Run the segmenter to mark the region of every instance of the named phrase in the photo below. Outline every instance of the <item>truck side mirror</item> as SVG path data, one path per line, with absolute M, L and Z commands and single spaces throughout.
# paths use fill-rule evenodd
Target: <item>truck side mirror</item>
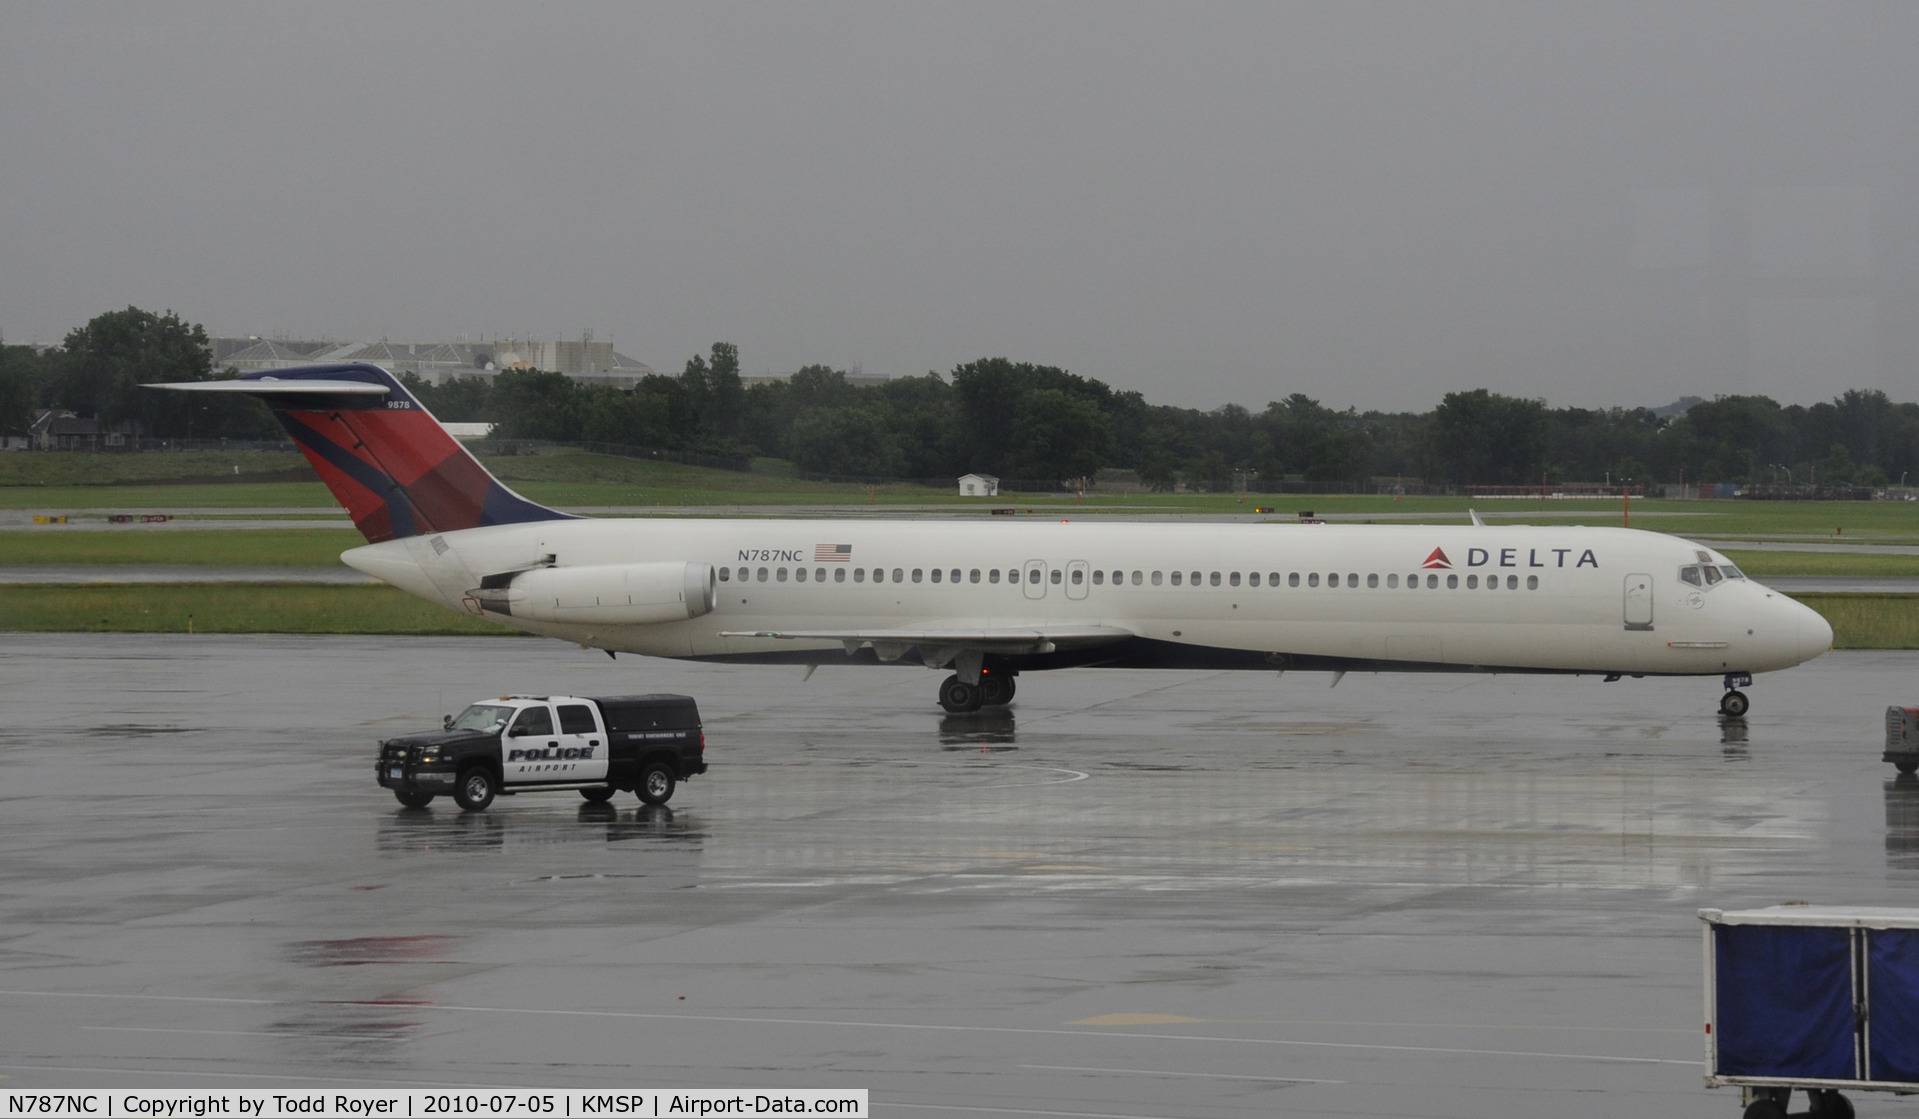
M 450 714 L 444 714 L 442 722 L 443 730 L 451 730 L 453 722 L 453 716 Z

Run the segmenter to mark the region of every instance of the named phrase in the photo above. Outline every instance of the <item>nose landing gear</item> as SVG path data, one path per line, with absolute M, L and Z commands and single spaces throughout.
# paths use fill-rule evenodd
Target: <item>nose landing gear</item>
M 1729 718 L 1742 718 L 1750 708 L 1750 701 L 1744 692 L 1736 690 L 1741 687 L 1750 687 L 1752 682 L 1751 674 L 1747 672 L 1734 672 L 1725 674 L 1724 681 L 1725 692 L 1720 701 L 1720 713 Z

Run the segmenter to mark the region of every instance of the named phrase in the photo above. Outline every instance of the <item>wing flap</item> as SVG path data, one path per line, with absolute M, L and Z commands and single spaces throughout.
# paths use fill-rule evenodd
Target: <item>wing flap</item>
M 916 647 L 1012 654 L 1048 653 L 1063 648 L 1084 648 L 1120 641 L 1136 636 L 1132 631 L 1115 626 L 1036 625 L 983 628 L 935 626 L 926 628 L 723 631 L 720 636 L 785 640 L 838 641 L 850 652 L 869 645 L 882 652 Z

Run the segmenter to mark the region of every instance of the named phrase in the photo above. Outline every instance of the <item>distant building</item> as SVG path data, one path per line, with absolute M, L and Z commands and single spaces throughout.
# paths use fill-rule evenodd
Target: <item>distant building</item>
M 563 373 L 581 382 L 628 390 L 654 371 L 645 364 L 614 351 L 612 342 L 595 342 L 589 336 L 577 341 L 541 341 L 506 338 L 477 342 L 336 342 L 224 337 L 209 340 L 215 368 L 233 367 L 243 373 L 269 372 L 303 365 L 358 361 L 379 365 L 395 374 L 412 373 L 432 385 L 460 377 L 492 377 L 504 369 L 534 369 Z
M 96 418 L 83 418 L 68 410 L 40 410 L 29 428 L 29 439 L 34 450 L 97 450 L 101 444 L 101 430 Z
M 997 496 L 999 491 L 999 479 L 995 476 L 979 474 L 967 474 L 958 479 L 959 496 Z
M 855 363 L 851 368 L 842 372 L 845 384 L 855 387 L 875 387 L 887 384 L 892 378 L 883 374 L 865 374 L 861 366 Z M 792 377 L 793 373 L 741 373 L 742 385 L 749 386 L 760 384 L 785 383 Z

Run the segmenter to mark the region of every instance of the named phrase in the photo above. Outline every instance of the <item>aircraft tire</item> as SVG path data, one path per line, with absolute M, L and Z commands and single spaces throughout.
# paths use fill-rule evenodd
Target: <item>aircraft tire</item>
M 1722 697 L 1720 705 L 1720 713 L 1730 718 L 1739 718 L 1744 716 L 1750 708 L 1750 702 L 1745 693 L 1737 690 L 1729 690 Z
M 662 761 L 653 761 L 643 768 L 636 791 L 640 800 L 649 805 L 664 805 L 669 801 L 675 790 L 677 778 L 671 765 Z
M 616 790 L 610 786 L 605 787 L 585 788 L 579 790 L 580 794 L 587 802 L 595 804 L 605 803 L 612 798 Z
M 459 807 L 466 811 L 476 812 L 485 810 L 493 800 L 497 792 L 495 779 L 489 770 L 475 767 L 461 773 L 455 786 L 454 798 Z
M 1901 775 L 1909 776 L 1919 772 L 1919 759 L 1901 760 L 1894 763 L 1897 770 Z
M 967 684 L 956 675 L 946 679 L 940 687 L 938 699 L 942 707 L 950 713 L 965 713 L 977 711 L 982 703 L 982 690 L 979 686 Z
M 1855 1109 L 1849 1100 L 1840 1091 L 1828 1089 L 1824 1090 L 1815 1089 L 1808 1091 L 1811 1105 L 1808 1115 L 1816 1119 L 1854 1119 Z
M 982 677 L 979 688 L 982 706 L 1002 706 L 1010 703 L 1015 691 L 1014 679 L 1011 675 L 997 674 L 988 674 Z
M 426 808 L 434 798 L 436 794 L 423 792 L 412 792 L 396 789 L 394 795 L 399 804 L 407 808 Z

